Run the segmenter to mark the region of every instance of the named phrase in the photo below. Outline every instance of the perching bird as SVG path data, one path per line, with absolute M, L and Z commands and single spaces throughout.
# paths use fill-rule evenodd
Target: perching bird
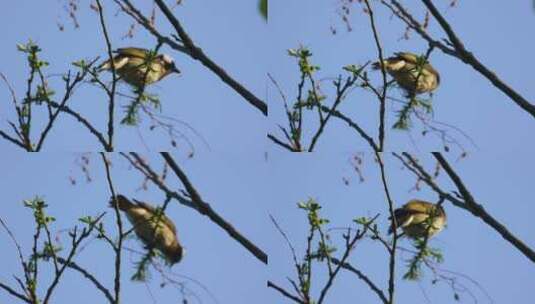
M 401 227 L 406 235 L 414 239 L 424 238 L 427 234 L 429 238 L 441 231 L 445 225 L 447 218 L 444 209 L 440 206 L 421 200 L 413 199 L 401 207 L 395 210 L 394 213 L 398 227 Z M 395 228 L 392 225 L 387 233 L 391 234 Z
M 386 72 L 392 76 L 399 86 L 406 90 L 409 96 L 434 91 L 440 83 L 440 74 L 427 62 L 419 65 L 418 60 L 419 56 L 415 54 L 407 52 L 398 52 L 392 57 L 383 60 Z M 375 62 L 372 67 L 377 70 L 382 68 L 380 62 Z
M 162 252 L 170 264 L 174 264 L 178 262 L 182 259 L 184 251 L 178 240 L 176 233 L 176 228 L 173 222 L 166 216 L 162 214 L 158 222 L 158 229 L 156 229 L 157 215 L 155 208 L 143 202 L 138 201 L 134 199 L 135 204 L 121 194 L 116 196 L 119 209 L 125 213 L 128 219 L 133 224 L 136 235 L 150 248 L 155 248 Z M 115 207 L 115 201 L 112 196 L 110 200 L 110 207 Z
M 151 58 L 150 57 L 151 51 L 143 48 L 127 47 L 129 48 L 120 48 L 113 52 L 118 54 L 113 58 L 115 69 L 120 78 L 131 85 L 137 88 L 141 88 L 143 84 L 148 85 L 156 82 L 162 79 L 172 73 L 181 73 L 176 67 L 174 61 L 170 56 L 163 54 L 158 54 Z M 112 70 L 111 61 L 109 60 L 100 65 L 100 70 Z M 146 68 L 150 66 L 150 70 Z

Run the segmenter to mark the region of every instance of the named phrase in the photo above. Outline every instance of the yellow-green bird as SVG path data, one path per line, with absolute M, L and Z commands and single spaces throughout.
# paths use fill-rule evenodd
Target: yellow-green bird
M 446 214 L 442 206 L 421 200 L 413 199 L 394 211 L 394 215 L 397 223 L 397 226 L 402 228 L 403 232 L 409 237 L 414 239 L 423 238 L 427 235 L 430 238 L 435 235 L 443 229 L 447 220 Z M 389 230 L 389 234 L 393 233 L 394 228 L 392 225 Z
M 419 65 L 419 56 L 409 52 L 398 52 L 392 57 L 383 60 L 384 65 L 386 72 L 392 76 L 399 86 L 406 90 L 409 95 L 414 95 L 433 91 L 440 85 L 440 75 L 432 66 L 428 61 Z M 377 62 L 373 64 L 373 68 L 377 70 L 381 68 L 381 64 Z
M 117 202 L 111 197 L 109 206 L 114 207 L 116 202 L 119 209 L 125 213 L 128 219 L 132 224 L 136 234 L 148 248 L 154 248 L 162 252 L 169 264 L 174 264 L 181 261 L 184 253 L 184 250 L 178 240 L 175 224 L 164 214 L 160 215 L 159 222 L 156 209 L 150 205 L 134 199 L 134 203 L 124 196 L 120 194 L 116 196 Z M 155 225 L 158 221 L 158 227 Z
M 134 87 L 139 88 L 159 81 L 171 73 L 180 73 L 179 69 L 175 66 L 174 60 L 169 55 L 163 54 L 158 54 L 150 58 L 151 51 L 146 49 L 133 47 L 129 47 L 125 48 L 120 48 L 113 52 L 117 54 L 113 59 L 115 69 L 120 78 Z M 111 70 L 111 61 L 109 60 L 100 65 L 100 70 Z

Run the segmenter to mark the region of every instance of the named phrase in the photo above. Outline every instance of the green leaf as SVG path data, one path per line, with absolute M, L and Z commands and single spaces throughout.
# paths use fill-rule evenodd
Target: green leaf
M 267 21 L 268 19 L 268 0 L 259 0 L 258 8 L 260 13 L 265 20 Z
M 356 76 L 357 76 L 362 72 L 363 68 L 359 65 L 352 64 L 350 65 L 344 66 L 343 69 L 344 70 L 349 72 Z
M 83 223 L 90 225 L 93 223 L 93 218 L 90 216 L 83 216 L 85 217 L 80 217 L 78 220 Z
M 83 59 L 80 60 L 72 62 L 72 66 L 73 65 L 82 69 L 86 68 L 87 66 L 87 64 L 85 60 Z

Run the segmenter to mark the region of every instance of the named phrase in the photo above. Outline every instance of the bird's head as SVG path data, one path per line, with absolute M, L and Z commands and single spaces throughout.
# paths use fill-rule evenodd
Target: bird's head
M 444 221 L 447 217 L 445 211 L 441 205 L 436 205 L 437 209 L 436 207 L 436 216 L 444 218 Z
M 115 207 L 115 203 L 117 202 L 118 208 L 121 210 L 126 210 L 133 204 L 129 201 L 130 200 L 123 195 L 119 194 L 117 194 L 116 197 L 116 202 L 113 197 L 113 195 L 110 199 L 109 203 L 110 207 L 114 208 Z
M 162 54 L 161 57 L 164 67 L 167 72 L 167 74 L 171 73 L 175 73 L 179 74 L 181 73 L 179 69 L 176 66 L 174 61 L 170 56 L 166 54 Z
M 171 264 L 172 265 L 177 263 L 180 262 L 185 254 L 186 251 L 185 250 L 182 246 L 179 245 L 175 247 L 166 254 L 166 257 L 170 265 Z

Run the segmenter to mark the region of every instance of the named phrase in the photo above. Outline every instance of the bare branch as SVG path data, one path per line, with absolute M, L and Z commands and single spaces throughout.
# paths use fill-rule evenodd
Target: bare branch
M 495 230 L 506 240 L 521 252 L 529 259 L 533 262 L 535 262 L 535 251 L 528 246 L 509 231 L 506 226 L 502 224 L 487 212 L 481 204 L 478 204 L 461 179 L 451 167 L 445 158 L 439 152 L 432 152 L 433 155 L 441 165 L 454 183 L 461 194 L 464 200 L 466 206 L 465 210 L 469 211 L 475 216 L 481 218 L 484 222 Z
M 122 3 L 121 7 L 126 7 L 130 10 L 139 13 L 134 13 L 138 19 L 142 21 L 141 24 L 143 26 L 165 44 L 167 44 L 172 48 L 188 55 L 192 58 L 201 62 L 206 67 L 217 75 L 222 81 L 228 85 L 244 98 L 248 102 L 267 116 L 267 112 L 268 108 L 266 103 L 257 97 L 240 83 L 233 78 L 221 67 L 205 54 L 202 49 L 195 45 L 193 41 L 184 29 L 178 19 L 173 14 L 167 5 L 162 0 L 155 0 L 157 5 L 176 31 L 184 46 L 180 45 L 168 38 L 158 33 L 150 23 L 151 22 L 146 22 L 147 18 L 138 18 L 143 15 L 133 6 L 129 0 L 120 0 Z
M 95 286 L 98 289 L 102 292 L 107 299 L 109 303 L 113 304 L 116 303 L 111 294 L 109 290 L 105 287 L 90 273 L 88 271 L 77 264 L 71 260 L 68 264 L 67 262 L 68 261 L 63 258 L 59 257 L 57 259 L 59 263 L 64 264 L 65 264 L 70 268 L 75 270 L 79 272 L 86 278 L 92 282 Z
M 281 294 L 297 303 L 303 304 L 307 304 L 306 303 L 297 297 L 293 295 L 281 287 L 268 280 L 267 285 L 268 288 L 272 288 L 280 292 Z
M 116 222 L 118 229 L 118 235 L 119 235 L 117 244 L 114 248 L 115 254 L 115 277 L 114 282 L 115 302 L 120 304 L 120 279 L 121 271 L 120 273 L 121 263 L 121 256 L 123 237 L 123 226 L 121 216 L 119 210 L 119 204 L 117 201 L 116 192 L 115 192 L 111 177 L 109 165 L 109 160 L 106 158 L 105 153 L 100 152 L 105 168 L 107 181 L 112 197 L 115 202 L 114 207 L 116 218 Z
M 101 25 L 106 44 L 109 60 L 111 68 L 112 76 L 111 90 L 105 92 L 109 93 L 108 120 L 108 144 L 107 151 L 112 153 L 113 149 L 114 120 L 115 93 L 117 81 L 117 77 L 114 60 L 113 59 L 112 48 L 105 21 L 103 13 L 103 8 L 101 4 L 100 0 L 96 0 Z
M 385 124 L 386 102 L 386 97 L 388 85 L 387 84 L 387 79 L 385 67 L 383 63 L 384 61 L 384 57 L 382 48 L 379 37 L 378 31 L 375 24 L 374 14 L 368 0 L 365 0 L 370 20 L 370 24 L 373 34 L 378 54 L 378 58 L 380 63 L 381 72 L 383 84 L 382 91 L 379 97 L 380 106 L 379 117 L 379 151 L 382 152 L 384 148 L 385 134 Z
M 434 5 L 431 0 L 421 0 L 429 10 L 446 34 L 454 47 L 454 49 L 449 48 L 443 43 L 434 39 L 424 31 L 424 27 L 416 21 L 406 9 L 396 0 L 389 0 L 392 5 L 390 5 L 384 0 L 381 2 L 386 5 L 403 21 L 411 28 L 415 30 L 421 37 L 429 42 L 433 46 L 438 48 L 446 54 L 457 58 L 469 65 L 490 81 L 493 85 L 505 94 L 516 104 L 535 118 L 535 106 L 508 85 L 493 72 L 482 63 L 479 60 L 471 51 L 467 50 L 462 42 L 455 33 L 451 26 Z
M 267 254 L 245 237 L 228 222 L 215 212 L 209 204 L 202 200 L 201 196 L 189 180 L 185 173 L 179 167 L 171 156 L 166 152 L 161 152 L 162 156 L 169 165 L 172 170 L 180 180 L 184 186 L 191 199 L 197 206 L 196 210 L 197 210 L 202 214 L 208 216 L 208 218 L 225 230 L 229 235 L 241 244 L 258 259 L 267 265 L 268 259 Z
M 8 286 L 0 282 L 0 288 L 1 288 L 5 290 L 12 295 L 27 303 L 33 304 L 30 300 L 23 295 L 17 292 Z
M 381 300 L 384 304 L 388 304 L 390 303 L 381 289 L 367 276 L 361 271 L 354 267 L 350 264 L 346 262 L 343 263 L 339 260 L 335 258 L 332 258 L 332 262 L 337 265 L 339 265 L 343 268 L 355 274 L 370 287 L 371 290 L 377 294 L 377 295 Z

